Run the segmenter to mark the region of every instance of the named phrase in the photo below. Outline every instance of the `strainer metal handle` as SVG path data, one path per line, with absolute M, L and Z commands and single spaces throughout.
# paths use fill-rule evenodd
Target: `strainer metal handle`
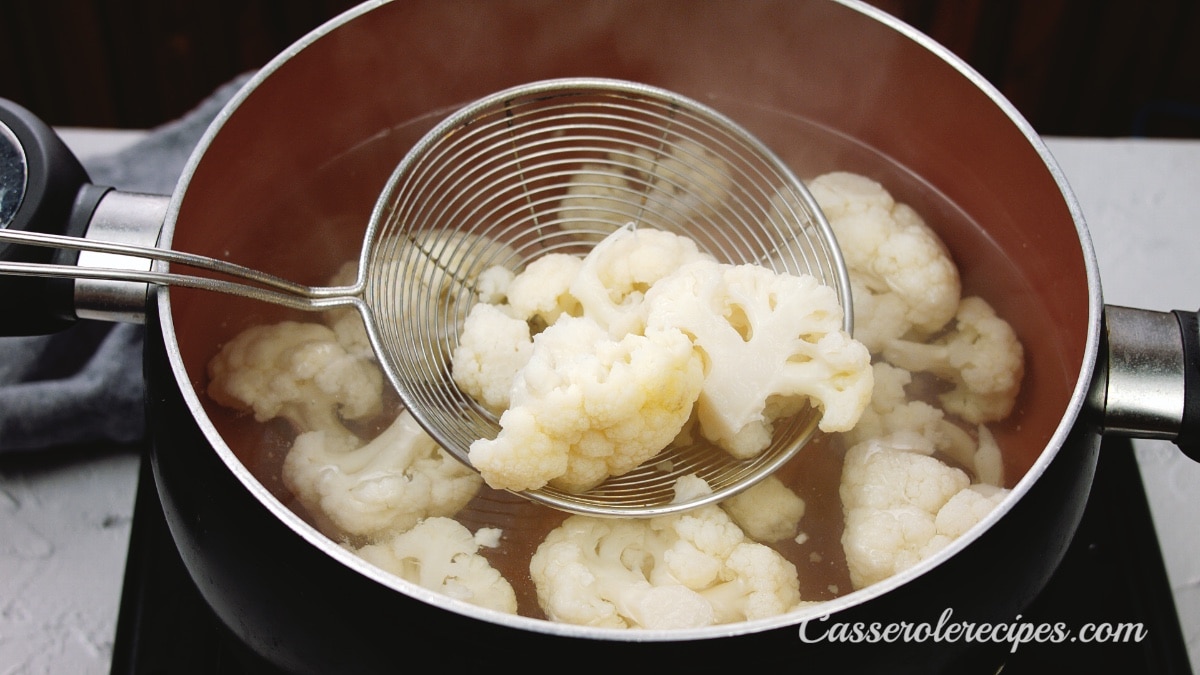
M 226 261 L 185 252 L 118 242 L 111 242 L 47 233 L 0 229 L 0 242 L 59 249 L 105 253 L 187 266 L 237 278 L 242 282 L 201 276 L 159 271 L 8 261 L 0 261 L 0 274 L 54 278 L 120 281 L 199 289 L 247 298 L 304 311 L 320 311 L 337 306 L 358 303 L 359 286 L 307 286 L 261 271 Z

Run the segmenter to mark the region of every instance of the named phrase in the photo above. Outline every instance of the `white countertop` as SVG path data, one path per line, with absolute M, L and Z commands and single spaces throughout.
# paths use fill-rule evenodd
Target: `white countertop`
M 138 457 L 129 454 L 95 457 L 73 457 L 57 463 L 19 463 L 16 469 L 0 468 L 0 675 L 108 673 L 112 653 L 138 472 Z M 1046 141 L 1076 193 L 1094 240 L 1107 303 L 1156 310 L 1200 310 L 1200 141 L 1050 138 Z M 1200 468 L 1166 442 L 1136 441 L 1135 445 L 1192 663 L 1200 673 L 1200 493 Z M 111 152 L 140 137 L 138 132 L 64 130 L 65 139 L 81 156 Z

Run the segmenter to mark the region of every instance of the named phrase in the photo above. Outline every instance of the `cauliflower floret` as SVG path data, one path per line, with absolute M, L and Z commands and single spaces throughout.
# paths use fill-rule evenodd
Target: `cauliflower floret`
M 958 459 L 974 454 L 976 444 L 967 431 L 946 419 L 942 410 L 922 401 L 908 399 L 906 388 L 912 381 L 912 372 L 881 361 L 873 364 L 874 386 L 871 402 L 855 427 L 844 434 L 846 445 L 851 446 L 875 438 L 883 437 L 902 430 L 914 431 L 925 437 L 935 449 Z
M 937 513 L 935 524 L 938 534 L 948 539 L 947 543 L 961 536 L 985 518 L 1008 494 L 1008 490 L 994 485 L 979 483 L 974 483 L 967 488 L 956 493 Z
M 585 258 L 552 252 L 534 260 L 507 285 L 504 302 L 496 304 L 478 303 L 468 312 L 452 361 L 452 375 L 459 388 L 497 415 L 510 406 L 510 393 L 515 376 L 528 360 L 532 345 L 531 335 L 565 317 L 585 316 L 608 329 L 611 336 L 617 340 L 630 333 L 644 333 L 644 320 L 639 310 L 644 290 L 685 262 L 707 258 L 692 240 L 663 231 L 624 227 L 604 239 Z
M 463 601 L 514 615 L 518 608 L 515 592 L 511 585 L 479 551 L 480 545 L 471 531 L 455 520 L 443 517 L 432 517 L 422 521 L 413 528 L 386 541 L 358 548 L 355 553 L 371 564 L 418 585 Z
M 568 292 L 583 263 L 579 256 L 561 253 L 549 253 L 530 262 L 521 273 L 516 275 L 508 286 L 506 300 L 508 313 L 514 317 L 531 322 L 538 330 L 552 324 L 562 315 L 579 316 L 581 312 L 578 301 Z
M 548 483 L 564 491 L 588 490 L 611 476 L 623 474 L 657 454 L 671 442 L 689 417 L 703 380 L 702 364 L 688 337 L 676 329 L 658 330 L 614 340 L 594 320 L 578 317 L 563 317 L 534 338 L 532 354 L 513 384 L 510 407 L 501 416 L 497 438 L 476 440 L 469 449 L 469 460 L 491 487 L 519 491 L 539 488 Z
M 854 331 L 855 338 L 867 346 L 873 354 L 877 354 L 889 340 L 896 336 L 902 336 L 910 332 L 912 323 L 908 317 L 909 311 L 908 303 L 896 293 L 875 293 L 855 275 L 851 272 L 850 283 L 855 318 Z
M 642 332 L 645 320 L 641 305 L 647 291 L 658 282 L 688 263 L 714 259 L 701 251 L 693 240 L 666 231 L 629 225 L 614 232 L 592 249 L 584 259 L 570 287 L 570 293 L 580 304 L 583 315 L 596 321 L 615 337 Z
M 493 304 L 498 304 L 504 301 L 511 285 L 515 279 L 515 275 L 513 271 L 501 265 L 496 265 L 483 269 L 474 279 L 474 289 L 478 302 Z
M 550 620 L 583 625 L 620 628 L 660 629 L 691 628 L 768 617 L 789 611 L 801 603 L 796 567 L 771 548 L 749 540 L 727 514 L 714 504 L 683 513 L 647 519 L 608 519 L 574 515 L 548 534 L 531 559 L 530 570 L 540 605 Z
M 323 324 L 286 321 L 275 324 L 254 326 L 241 332 L 225 345 L 208 364 L 208 394 L 218 403 L 236 409 L 253 411 L 256 420 L 263 422 L 280 416 L 289 420 L 299 432 L 323 430 L 347 433 L 342 421 L 366 419 L 380 413 L 382 404 L 382 375 L 373 360 L 347 351 L 338 340 L 334 331 Z
M 981 297 L 966 297 L 959 304 L 954 327 L 944 335 L 925 343 L 899 339 L 889 340 L 883 351 L 883 357 L 893 364 L 911 371 L 927 371 L 954 384 L 954 389 L 941 395 L 939 399 L 946 410 L 976 424 L 1001 420 L 1011 414 L 1024 374 L 1024 359 L 1023 348 L 1011 326 L 997 315 L 992 307 Z
M 841 329 L 843 315 L 835 291 L 810 276 L 779 274 L 758 265 L 733 265 L 706 261 L 691 263 L 653 286 L 646 294 L 646 328 L 677 327 L 690 335 L 705 358 L 704 385 L 696 405 L 701 434 L 739 458 L 754 457 L 770 444 L 775 419 L 807 402 L 822 409 L 820 429 L 829 432 L 851 429 L 870 400 L 873 378 L 868 350 Z
M 794 538 L 806 509 L 806 502 L 791 490 L 777 476 L 769 476 L 740 493 L 718 503 L 749 537 L 759 542 L 770 543 Z
M 991 432 L 985 425 L 981 424 L 977 426 L 979 439 L 977 447 L 972 459 L 971 465 L 974 471 L 976 482 L 998 487 L 1005 487 L 1005 472 L 1002 453 L 998 444 Z
M 466 393 L 501 415 L 499 436 L 474 442 L 468 456 L 491 487 L 521 491 L 550 485 L 568 491 L 587 490 L 611 476 L 621 475 L 657 454 L 680 435 L 696 403 L 701 433 L 739 458 L 751 457 L 769 446 L 774 421 L 814 404 L 822 408 L 821 428 L 831 432 L 852 426 L 870 397 L 871 377 L 868 351 L 841 330 L 842 312 L 835 292 L 808 276 L 781 275 L 759 265 L 721 265 L 699 250 L 693 240 L 667 232 L 629 226 L 610 233 L 576 266 L 560 255 L 540 267 L 534 263 L 508 286 L 508 303 L 471 311 L 452 364 L 453 378 Z M 528 356 L 524 353 L 527 337 L 519 322 L 540 320 L 554 321 L 532 339 Z M 498 348 L 499 334 L 516 343 L 514 349 Z
M 912 381 L 912 372 L 882 361 L 873 364 L 875 384 L 871 402 L 855 427 L 843 435 L 846 446 L 852 446 L 876 438 L 886 437 L 901 431 L 915 432 L 923 437 L 934 449 L 973 473 L 977 481 L 1003 487 L 1003 464 L 999 448 L 989 430 L 982 424 L 977 426 L 978 441 L 962 427 L 947 419 L 943 410 L 922 401 L 908 399 L 906 388 Z
M 473 498 L 483 483 L 478 474 L 448 455 L 416 422 L 408 411 L 402 411 L 391 425 L 374 439 L 364 445 L 343 435 L 332 435 L 322 429 L 299 435 L 286 456 L 282 469 L 283 482 L 310 513 L 333 524 L 341 534 L 372 539 L 410 529 L 422 519 L 433 516 L 453 516 Z
M 928 336 L 940 330 L 954 315 L 961 293 L 959 272 L 943 242 L 911 207 L 896 202 L 882 185 L 864 176 L 847 172 L 832 172 L 814 178 L 808 186 L 828 220 L 840 244 L 852 283 L 855 302 L 855 336 L 875 354 L 882 349 L 887 339 L 903 337 L 912 332 L 919 336 Z
M 516 376 L 529 360 L 533 347 L 529 324 L 525 321 L 512 317 L 496 305 L 478 303 L 472 307 L 465 320 L 452 360 L 452 379 L 462 390 L 489 410 L 499 415 L 509 407 L 511 390 Z
M 843 546 L 852 583 L 856 589 L 875 583 L 911 567 L 942 549 L 980 520 L 1007 495 L 1007 490 L 993 486 L 972 484 L 968 474 L 931 456 L 934 447 L 918 433 L 902 431 L 856 445 L 847 452 L 839 490 L 844 512 Z

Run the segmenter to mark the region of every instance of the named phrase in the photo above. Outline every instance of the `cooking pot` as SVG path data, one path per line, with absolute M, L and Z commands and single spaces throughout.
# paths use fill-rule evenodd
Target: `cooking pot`
M 294 510 L 276 475 L 284 434 L 221 409 L 205 396 L 205 367 L 218 345 L 250 325 L 292 317 L 288 310 L 185 288 L 162 289 L 129 282 L 4 279 L 10 333 L 49 331 L 82 317 L 146 322 L 147 413 L 153 474 L 167 522 L 187 570 L 218 617 L 259 657 L 287 672 L 393 672 L 418 663 L 461 669 L 511 663 L 545 669 L 596 662 L 623 669 L 651 660 L 673 668 L 736 665 L 795 668 L 835 666 L 854 672 L 993 672 L 1011 645 L 937 639 L 850 644 L 818 639 L 834 622 L 936 622 L 950 608 L 955 622 L 1013 623 L 1046 583 L 1068 546 L 1085 505 L 1102 433 L 1171 439 L 1196 458 L 1197 326 L 1193 312 L 1163 313 L 1103 305 L 1096 262 L 1078 205 L 1051 155 L 1031 127 L 995 89 L 947 50 L 892 17 L 851 0 L 752 0 L 714 4 L 680 0 L 494 0 L 411 0 L 365 3 L 319 28 L 261 69 L 221 112 L 196 148 L 172 196 L 126 194 L 91 185 L 44 128 L 18 107 L 6 105 L 0 130 L 26 143 L 27 172 L 18 178 L 25 201 L 0 213 L 9 229 L 52 228 L 94 238 L 147 243 L 226 259 L 318 286 L 356 254 L 377 197 L 408 147 L 445 115 L 473 99 L 527 81 L 568 76 L 615 77 L 660 86 L 709 104 L 747 127 L 805 178 L 836 169 L 871 175 L 933 222 L 962 269 L 964 289 L 982 293 L 1013 326 L 1027 349 L 1026 380 L 1015 413 L 993 431 L 1005 451 L 1011 494 L 983 522 L 935 556 L 887 580 L 780 617 L 696 630 L 620 631 L 574 626 L 496 613 L 419 588 L 376 569 L 321 534 Z M 53 255 L 70 265 L 73 255 L 5 245 L 8 259 Z M 275 451 L 250 455 L 243 448 L 265 446 Z M 146 265 L 108 257 L 105 264 Z

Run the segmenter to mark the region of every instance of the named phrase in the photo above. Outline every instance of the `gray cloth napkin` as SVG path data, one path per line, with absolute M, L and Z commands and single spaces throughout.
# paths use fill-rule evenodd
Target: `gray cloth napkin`
M 133 443 L 144 437 L 144 385 L 142 365 L 143 326 L 127 324 L 112 324 L 86 320 L 52 336 L 0 338 L 0 453 L 42 450 L 93 443 Z M 93 183 L 132 192 L 171 194 L 191 153 L 212 120 L 249 77 L 249 73 L 227 83 L 182 118 L 152 130 L 146 138 L 119 152 L 83 162 Z

